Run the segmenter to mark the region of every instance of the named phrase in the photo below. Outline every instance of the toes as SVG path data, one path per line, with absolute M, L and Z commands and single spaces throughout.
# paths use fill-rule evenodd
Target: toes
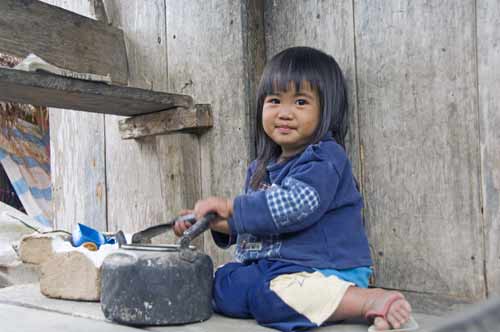
M 387 321 L 389 322 L 390 326 L 397 329 L 400 328 L 403 323 L 404 323 L 404 319 L 398 313 L 394 312 L 393 312 L 387 315 Z
M 403 306 L 406 310 L 407 311 L 410 313 L 412 312 L 412 310 L 411 306 L 409 302 L 405 300 L 403 304 Z
M 406 323 L 409 319 L 410 313 L 406 310 L 407 306 L 405 304 L 409 303 L 407 301 L 402 299 L 394 303 L 391 307 L 387 316 L 389 322 L 391 326 L 395 328 L 399 328 Z
M 380 317 L 376 317 L 378 318 L 375 318 L 374 323 L 376 330 L 381 331 L 389 330 L 391 327 L 389 323 L 387 321 Z
M 398 329 L 410 320 L 411 306 L 401 293 L 393 292 L 384 292 L 377 293 L 377 298 L 372 304 L 367 313 L 367 317 L 374 316 L 379 316 L 374 321 L 375 328 L 379 331 L 383 330 Z M 381 318 L 385 315 L 385 318 Z

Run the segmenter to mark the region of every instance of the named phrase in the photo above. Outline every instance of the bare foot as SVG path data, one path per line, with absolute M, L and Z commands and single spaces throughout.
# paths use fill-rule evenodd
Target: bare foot
M 383 330 L 398 329 L 409 320 L 411 311 L 412 310 L 410 305 L 401 293 L 381 289 L 374 292 L 373 299 L 367 303 L 366 311 L 365 315 L 369 320 L 375 318 L 373 322 L 375 326 L 376 330 L 383 331 Z

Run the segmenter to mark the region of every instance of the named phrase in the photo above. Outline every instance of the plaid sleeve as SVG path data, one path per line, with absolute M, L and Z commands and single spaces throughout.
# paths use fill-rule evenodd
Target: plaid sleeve
M 266 199 L 273 221 L 278 228 L 284 226 L 301 221 L 315 211 L 319 207 L 320 199 L 319 195 L 316 189 L 313 187 L 292 177 L 288 177 L 283 180 L 282 186 L 273 185 L 270 189 L 266 191 Z

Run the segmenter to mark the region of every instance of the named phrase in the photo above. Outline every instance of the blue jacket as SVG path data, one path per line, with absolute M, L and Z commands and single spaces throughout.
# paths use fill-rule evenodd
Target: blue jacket
M 330 135 L 317 144 L 310 145 L 301 153 L 283 163 L 272 163 L 267 166 L 267 181 L 260 190 L 255 191 L 250 188 L 249 183 L 256 166 L 256 161 L 252 162 L 248 170 L 245 185 L 245 194 L 235 197 L 233 215 L 228 221 L 231 232 L 230 236 L 217 232 L 212 232 L 216 244 L 224 249 L 237 242 L 235 256 L 238 261 L 247 262 L 263 258 L 278 260 L 321 269 L 345 269 L 372 265 L 369 246 L 363 225 L 361 211 L 363 206 L 362 197 L 356 188 L 351 165 L 343 148 L 334 141 Z

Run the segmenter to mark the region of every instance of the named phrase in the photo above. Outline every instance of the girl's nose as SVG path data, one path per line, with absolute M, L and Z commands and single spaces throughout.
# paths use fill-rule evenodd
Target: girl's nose
M 282 107 L 279 112 L 278 117 L 281 119 L 290 119 L 292 118 L 292 114 L 291 110 L 287 107 Z

